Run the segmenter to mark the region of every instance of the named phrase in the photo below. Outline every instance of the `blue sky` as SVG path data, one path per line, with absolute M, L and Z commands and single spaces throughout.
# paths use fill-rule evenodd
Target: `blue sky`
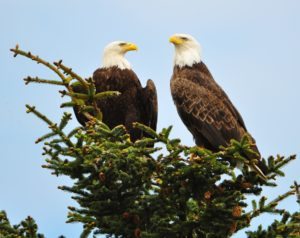
M 50 61 L 62 59 L 77 72 L 86 77 L 90 76 L 96 68 L 100 66 L 103 47 L 108 43 L 115 40 L 123 40 L 135 42 L 139 47 L 140 51 L 128 53 L 128 58 L 143 84 L 150 78 L 154 80 L 158 89 L 159 105 L 158 129 L 174 124 L 173 137 L 180 137 L 185 144 L 193 145 L 192 137 L 186 129 L 178 116 L 170 95 L 169 82 L 172 73 L 173 47 L 167 40 L 174 33 L 189 33 L 199 40 L 203 49 L 203 59 L 218 82 L 228 94 L 242 115 L 250 132 L 256 140 L 261 152 L 264 156 L 280 154 L 284 155 L 299 154 L 300 110 L 299 104 L 300 100 L 299 88 L 300 50 L 300 2 L 296 0 L 267 0 L 263 1 L 211 0 L 160 1 L 116 0 L 103 1 L 55 0 L 50 1 L 30 0 L 25 1 L 9 0 L 0 0 L 0 26 L 1 34 L 0 43 L 1 95 L 2 101 L 0 145 L 1 149 L 0 168 L 0 208 L 7 211 L 12 222 L 16 223 L 29 214 L 36 218 L 42 232 L 48 237 L 56 237 L 61 234 L 71 237 L 78 237 L 81 230 L 81 225 L 64 224 L 68 205 L 75 205 L 69 195 L 57 189 L 57 185 L 70 184 L 68 178 L 51 176 L 49 171 L 42 169 L 42 145 L 34 145 L 35 139 L 47 132 L 47 126 L 31 115 L 25 113 L 25 104 L 33 104 L 55 121 L 58 121 L 64 111 L 58 108 L 62 101 L 55 87 L 36 85 L 25 86 L 22 79 L 28 75 L 54 79 L 55 75 L 48 70 L 21 57 L 13 58 L 9 50 L 18 42 L 22 49 L 29 50 Z M 300 164 L 299 159 L 286 167 L 286 177 L 278 180 L 279 186 L 265 191 L 266 196 L 271 199 L 287 190 L 290 184 L 299 177 Z M 291 198 L 281 205 L 291 210 L 297 210 L 295 199 Z M 270 223 L 272 216 L 266 216 L 254 222 L 253 227 L 261 223 L 265 225 Z M 242 231 L 234 237 L 245 237 Z M 74 119 L 72 126 L 78 125 Z

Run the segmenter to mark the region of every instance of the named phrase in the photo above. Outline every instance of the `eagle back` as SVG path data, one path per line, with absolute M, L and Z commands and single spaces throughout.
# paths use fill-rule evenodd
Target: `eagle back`
M 105 68 L 97 69 L 94 73 L 93 78 L 95 82 L 96 90 L 97 93 L 107 91 L 118 91 L 122 94 L 116 97 L 99 100 L 98 105 L 103 114 L 103 122 L 110 126 L 111 128 L 121 124 L 125 125 L 127 128 L 132 127 L 132 122 L 140 120 L 139 99 L 139 92 L 142 88 L 137 76 L 132 70 L 126 69 L 120 69 L 116 67 L 109 68 Z
M 129 89 L 134 88 L 140 88 L 141 86 L 137 76 L 136 75 L 132 70 L 128 69 L 122 69 L 122 70 L 116 67 L 112 67 L 110 68 L 101 68 L 96 70 L 93 75 L 93 79 L 94 79 L 97 90 L 97 92 L 110 91 L 118 91 L 121 93 L 123 93 Z
M 207 148 L 217 149 L 219 145 L 226 145 L 231 138 L 240 139 L 242 135 L 246 132 L 242 118 L 231 102 L 226 94 L 218 84 L 214 80 L 209 71 L 203 63 L 198 63 L 190 67 L 186 66 L 181 68 L 175 67 L 172 79 L 171 80 L 171 92 L 179 114 L 185 124 L 194 136 L 198 145 L 204 144 Z

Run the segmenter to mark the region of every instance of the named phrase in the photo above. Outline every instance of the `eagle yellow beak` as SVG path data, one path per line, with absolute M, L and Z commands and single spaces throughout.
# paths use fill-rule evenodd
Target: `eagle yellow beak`
M 126 53 L 128 51 L 138 50 L 138 49 L 137 45 L 136 45 L 132 43 L 126 43 L 128 44 L 124 45 L 124 49 Z
M 180 38 L 176 36 L 172 36 L 169 38 L 169 42 L 173 43 L 175 45 L 179 45 L 183 43 L 183 40 Z

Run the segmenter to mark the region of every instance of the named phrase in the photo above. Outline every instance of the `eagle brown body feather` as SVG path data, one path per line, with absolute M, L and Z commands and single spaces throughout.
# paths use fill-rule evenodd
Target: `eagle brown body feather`
M 103 122 L 112 128 L 118 125 L 124 125 L 129 132 L 132 142 L 145 136 L 142 131 L 133 127 L 133 122 L 138 122 L 148 126 L 155 130 L 156 130 L 157 118 L 157 95 L 155 86 L 152 80 L 147 80 L 147 86 L 143 88 L 136 74 L 131 69 L 120 69 L 117 67 L 111 67 L 109 68 L 100 68 L 95 71 L 93 75 L 93 79 L 95 83 L 96 93 L 108 91 L 118 91 L 122 94 L 118 95 L 120 96 L 98 100 L 97 104 L 103 115 Z M 78 108 L 74 107 L 75 114 L 79 122 L 83 125 L 88 121 L 78 110 Z M 79 92 L 78 88 L 73 90 Z
M 171 79 L 171 93 L 179 114 L 182 120 L 194 137 L 196 144 L 214 151 L 218 151 L 220 146 L 225 146 L 229 144 L 230 139 L 235 139 L 240 141 L 243 136 L 248 133 L 243 119 L 226 94 L 218 84 L 214 80 L 206 65 L 202 62 L 196 63 L 191 67 L 187 66 L 181 67 L 175 66 L 172 78 Z M 254 144 L 253 149 L 259 154 L 258 148 Z

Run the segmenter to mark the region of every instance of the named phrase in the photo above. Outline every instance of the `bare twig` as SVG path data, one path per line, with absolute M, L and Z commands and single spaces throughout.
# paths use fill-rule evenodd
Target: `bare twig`
M 19 49 L 19 45 L 15 45 L 17 46 L 13 49 L 9 49 L 13 52 L 14 52 L 14 57 L 18 56 L 16 55 L 21 55 L 31 59 L 31 60 L 35 61 L 39 64 L 42 64 L 50 69 L 54 72 L 61 78 L 64 83 L 68 82 L 67 81 L 64 75 L 60 72 L 58 68 L 46 61 L 40 58 L 36 55 L 34 55 L 30 52 L 26 52 L 22 50 Z
M 33 78 L 33 77 L 28 76 L 27 78 L 24 78 L 25 84 L 34 83 L 32 82 L 37 83 L 51 84 L 65 86 L 65 83 L 61 82 L 62 81 L 52 80 L 46 79 L 42 79 L 38 77 Z
M 57 62 L 54 62 L 54 64 L 58 69 L 62 69 L 65 74 L 69 75 L 73 78 L 78 80 L 86 89 L 89 89 L 89 83 L 76 73 L 71 70 L 73 69 L 66 66 L 63 63 L 62 65 L 62 60 L 61 60 Z
M 34 106 L 31 106 L 27 104 L 26 106 L 27 110 L 27 113 L 32 113 L 34 114 L 39 118 L 48 124 L 50 129 L 55 133 L 61 137 L 65 144 L 69 147 L 74 147 L 74 146 L 69 137 L 64 134 L 62 130 L 58 129 L 60 128 L 48 118 L 44 115 L 38 111 L 36 110 Z

